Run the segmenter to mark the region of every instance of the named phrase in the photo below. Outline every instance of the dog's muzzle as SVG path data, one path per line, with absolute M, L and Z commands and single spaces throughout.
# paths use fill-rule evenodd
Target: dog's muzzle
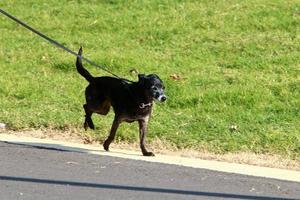
M 161 95 L 156 99 L 160 102 L 165 102 L 167 99 L 168 98 L 164 95 Z

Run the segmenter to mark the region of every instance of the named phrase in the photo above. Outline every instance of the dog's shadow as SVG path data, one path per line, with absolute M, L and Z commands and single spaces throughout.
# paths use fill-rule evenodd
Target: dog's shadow
M 143 157 L 143 155 L 138 153 L 134 153 L 124 152 L 112 149 L 113 150 L 111 150 L 108 152 L 106 153 L 119 154 L 130 156 Z M 102 153 L 104 151 L 105 152 L 107 151 L 102 150 Z
M 110 156 L 119 155 L 132 156 L 137 157 L 141 157 L 142 155 L 137 152 L 138 153 L 132 152 L 126 152 L 121 150 L 113 149 L 109 150 L 111 151 L 107 151 L 97 148 L 91 148 L 79 147 L 69 146 L 61 144 L 49 143 L 48 143 L 28 142 L 14 142 L 4 141 L 3 143 L 14 145 L 7 148 L 30 148 L 53 151 L 66 152 L 84 153 L 104 155 Z

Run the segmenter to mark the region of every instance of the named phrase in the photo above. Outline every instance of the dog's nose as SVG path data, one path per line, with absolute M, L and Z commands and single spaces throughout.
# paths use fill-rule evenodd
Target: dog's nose
M 166 96 L 162 96 L 161 98 L 161 102 L 162 102 L 166 101 L 167 97 Z

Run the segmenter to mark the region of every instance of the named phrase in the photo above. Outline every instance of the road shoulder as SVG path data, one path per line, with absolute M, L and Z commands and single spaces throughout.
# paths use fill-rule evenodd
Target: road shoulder
M 147 157 L 141 156 L 140 152 L 122 150 L 120 149 L 113 149 L 109 152 L 104 151 L 101 146 L 96 146 L 69 142 L 65 142 L 47 139 L 40 139 L 36 138 L 19 136 L 8 134 L 0 134 L 0 141 L 4 142 L 48 148 L 55 149 L 85 153 L 117 157 L 129 159 L 140 160 L 149 162 L 153 162 L 176 165 L 203 169 L 207 169 L 215 171 L 230 173 L 240 174 L 252 176 L 269 178 L 288 181 L 300 182 L 300 171 L 263 167 L 241 164 L 230 163 L 226 162 L 206 160 L 194 158 L 189 158 L 176 156 L 158 155 L 154 157 Z

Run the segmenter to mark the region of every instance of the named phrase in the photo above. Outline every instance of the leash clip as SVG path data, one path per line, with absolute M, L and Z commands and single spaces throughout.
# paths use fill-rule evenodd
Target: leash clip
M 149 103 L 147 104 L 141 103 L 139 106 L 140 109 L 144 109 L 145 107 L 153 105 L 151 104 L 153 103 Z

